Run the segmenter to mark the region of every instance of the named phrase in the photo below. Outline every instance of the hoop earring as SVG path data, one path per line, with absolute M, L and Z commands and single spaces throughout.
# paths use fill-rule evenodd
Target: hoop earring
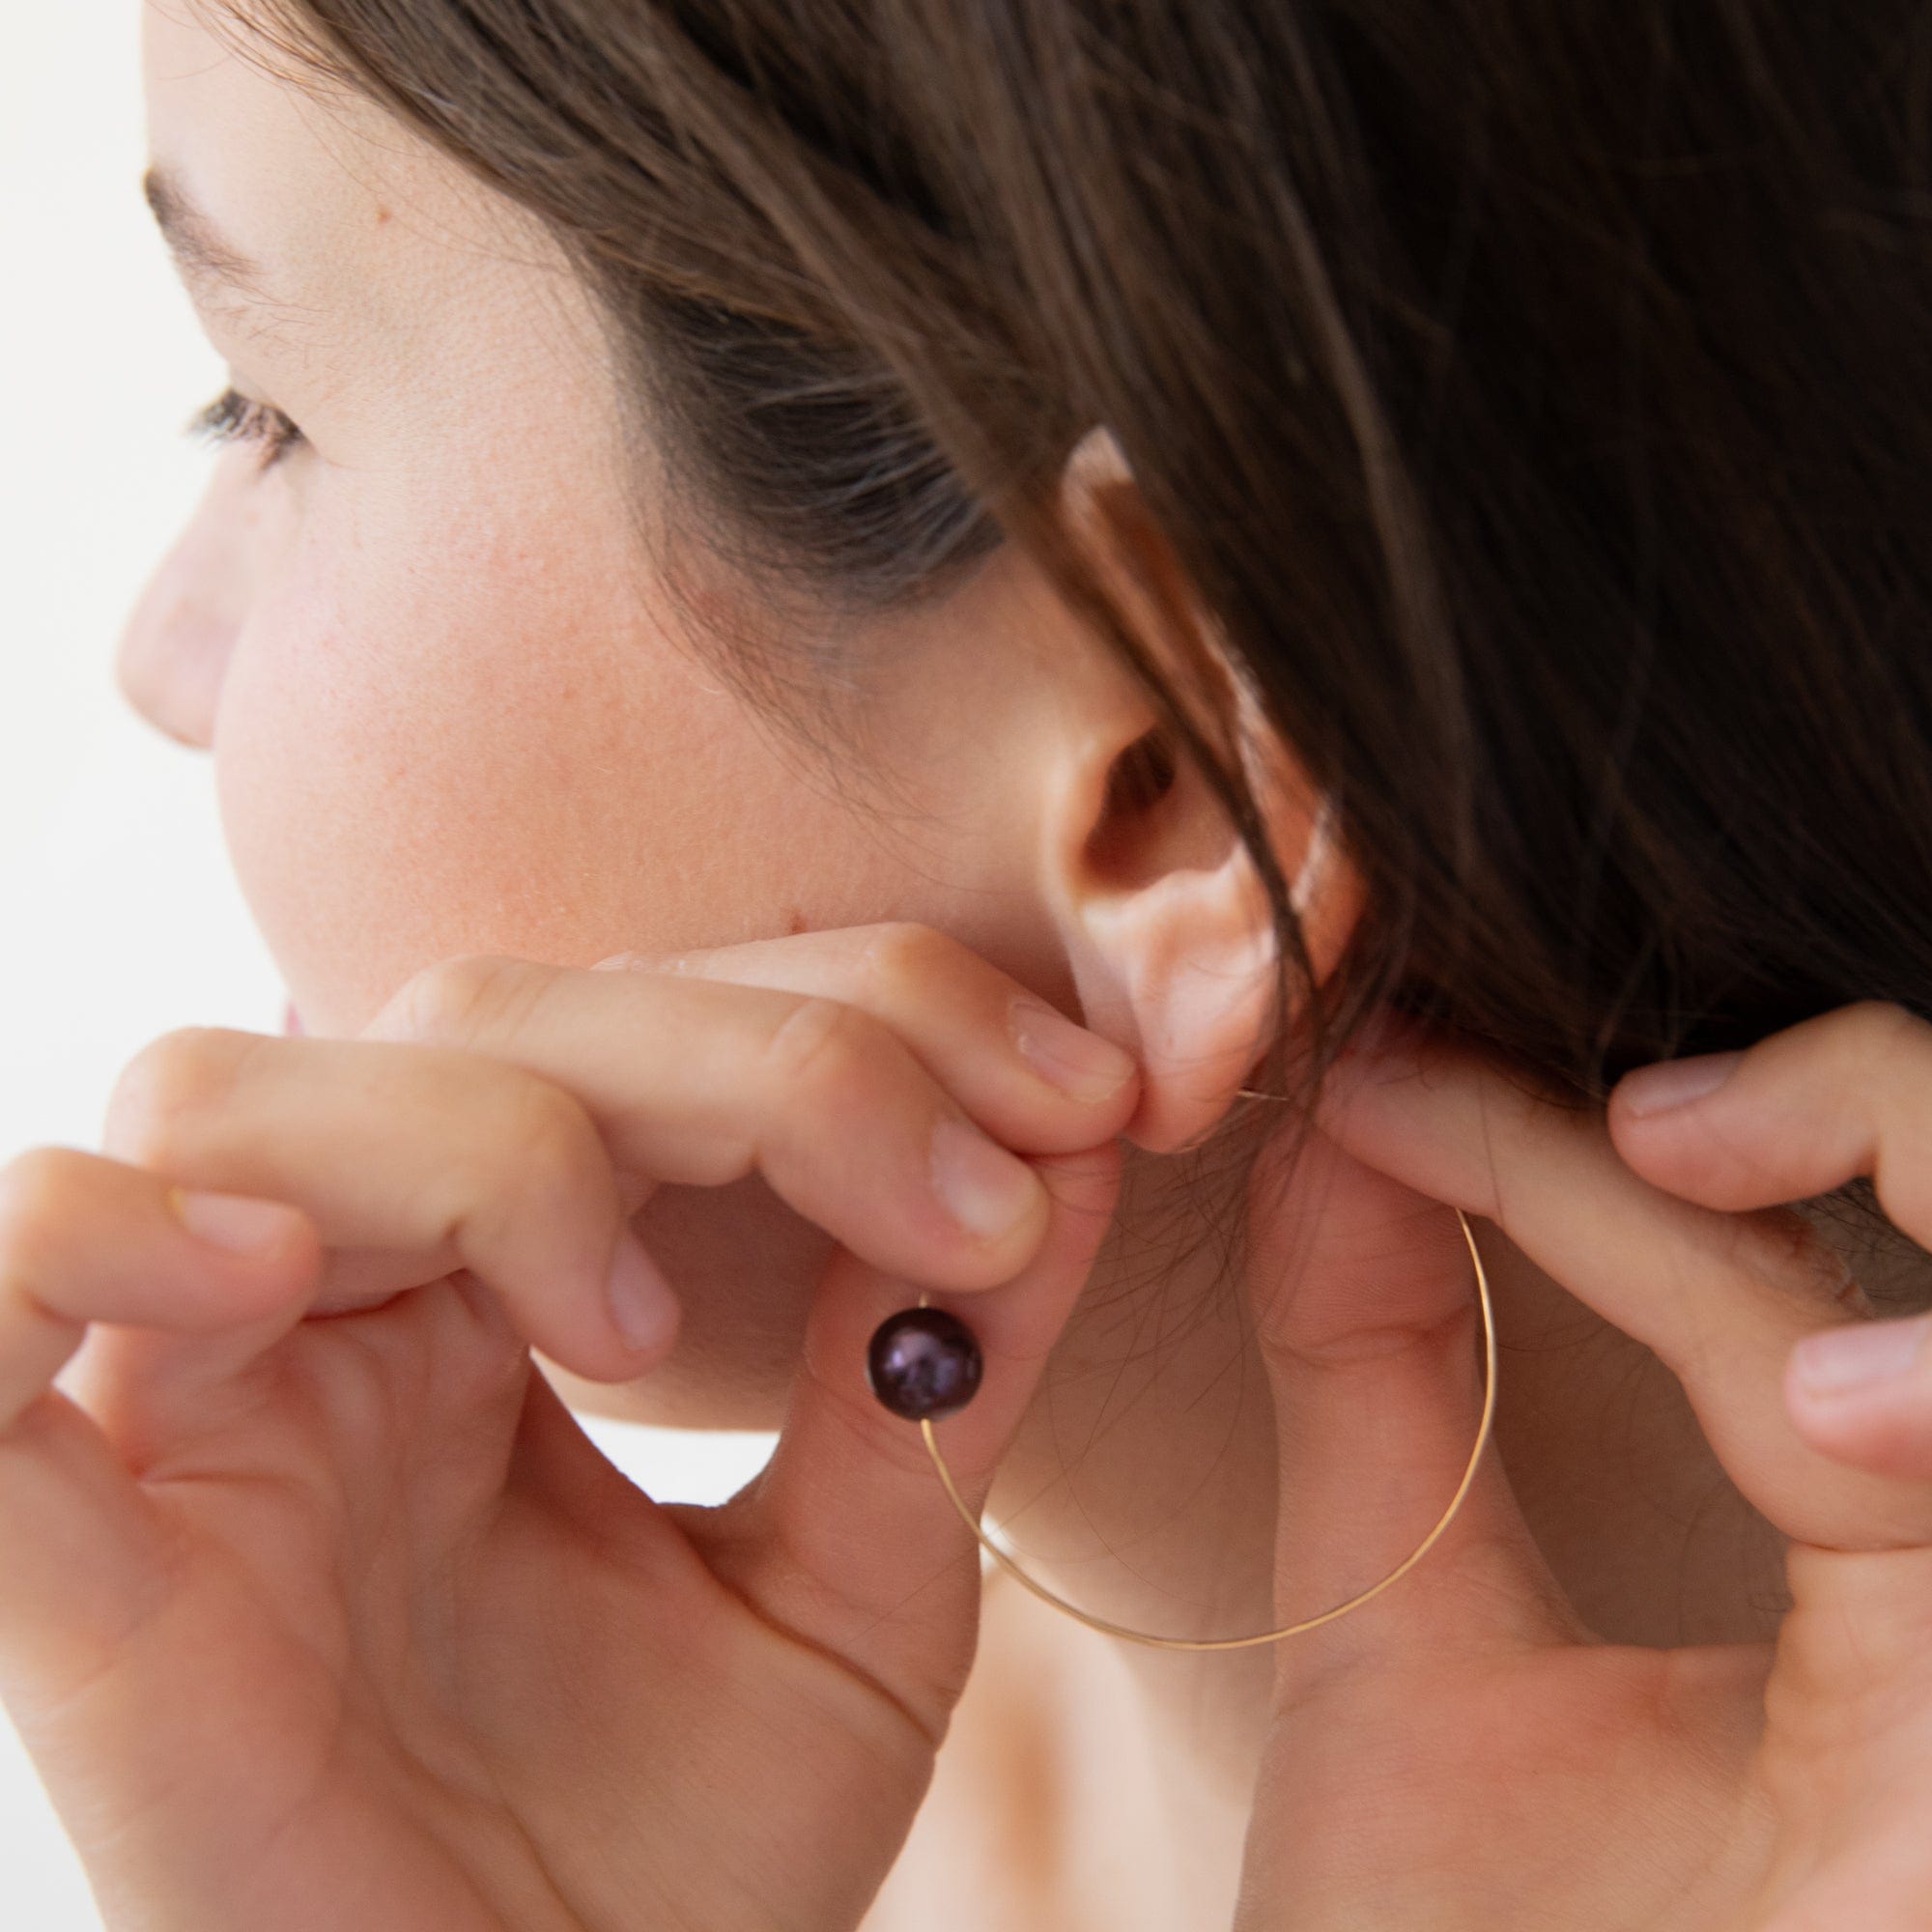
M 1034 1579 L 988 1534 L 959 1492 L 937 1443 L 932 1420 L 965 1406 L 980 1384 L 982 1358 L 970 1329 L 952 1314 L 930 1308 L 923 1293 L 917 1306 L 889 1318 L 873 1335 L 867 1352 L 867 1379 L 875 1396 L 891 1412 L 916 1422 L 944 1490 L 966 1526 L 1002 1568 L 1034 1596 L 1095 1631 L 1142 1645 L 1197 1652 L 1234 1650 L 1272 1643 L 1332 1623 L 1377 1597 L 1414 1568 L 1449 1527 L 1463 1504 L 1492 1434 L 1497 1383 L 1497 1341 L 1491 1290 L 1467 1217 L 1459 1207 L 1455 1211 L 1473 1263 L 1484 1333 L 1485 1378 L 1483 1406 L 1474 1444 L 1456 1489 L 1438 1520 L 1408 1556 L 1372 1585 L 1320 1613 L 1278 1628 L 1236 1636 L 1203 1639 L 1177 1638 L 1130 1629 L 1085 1611 Z

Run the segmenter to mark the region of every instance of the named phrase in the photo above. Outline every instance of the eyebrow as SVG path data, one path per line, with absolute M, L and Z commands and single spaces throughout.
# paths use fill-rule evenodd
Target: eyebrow
M 168 246 L 184 275 L 190 280 L 216 283 L 264 299 L 259 267 L 246 256 L 229 244 L 200 207 L 163 167 L 150 167 L 142 178 L 142 193 Z

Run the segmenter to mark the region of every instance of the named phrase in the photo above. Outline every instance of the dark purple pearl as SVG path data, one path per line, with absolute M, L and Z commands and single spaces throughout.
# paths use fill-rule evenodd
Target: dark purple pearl
M 870 1340 L 867 1357 L 867 1379 L 876 1399 L 891 1412 L 911 1421 L 944 1415 L 967 1406 L 979 1387 L 982 1370 L 981 1352 L 970 1329 L 951 1313 L 930 1307 L 905 1309 L 884 1321 Z

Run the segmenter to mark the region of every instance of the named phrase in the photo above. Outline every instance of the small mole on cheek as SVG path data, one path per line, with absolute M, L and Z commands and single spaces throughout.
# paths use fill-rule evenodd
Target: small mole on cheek
M 376 225 L 380 227 L 389 222 L 391 218 L 391 212 L 385 208 L 379 207 L 376 213 Z
M 785 923 L 788 936 L 798 936 L 807 929 L 807 922 L 801 911 L 793 910 L 787 914 Z

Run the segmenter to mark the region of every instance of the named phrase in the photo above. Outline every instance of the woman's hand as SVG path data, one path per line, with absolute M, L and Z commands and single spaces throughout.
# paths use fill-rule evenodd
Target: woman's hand
M 1474 1433 L 1481 1384 L 1468 1254 L 1446 1202 L 1492 1219 L 1529 1259 L 1669 1366 L 1736 1486 L 1788 1539 L 1791 1604 L 1775 1645 L 1650 1650 L 1601 1643 L 1554 1588 L 1492 1454 L 1455 1524 L 1415 1572 L 1353 1615 L 1279 1647 L 1275 1712 L 1249 1844 L 1238 1926 L 1565 1932 L 1918 1932 L 1932 1923 L 1932 1354 L 1925 1321 L 1877 1322 L 1837 1259 L 1788 1204 L 1867 1174 L 1892 1221 L 1932 1246 L 1932 1028 L 1891 1006 L 1861 1004 L 1791 1027 L 1737 1058 L 1716 1091 L 1665 1112 L 1645 1107 L 1690 1062 L 1627 1076 L 1603 1111 L 1561 1108 L 1475 1055 L 1407 1032 L 1340 1064 L 1324 1090 L 1321 1131 L 1293 1187 L 1256 1195 L 1257 1222 L 1282 1263 L 1285 1293 L 1261 1316 L 1282 1419 L 1284 1493 L 1278 1588 L 1290 1616 L 1364 1586 L 1364 1545 L 1389 1533 L 1411 1545 L 1454 1489 Z
M 462 960 L 421 975 L 353 1042 L 191 1030 L 155 1042 L 122 1075 L 102 1153 L 36 1149 L 0 1175 L 0 1688 L 117 1932 L 467 1932 L 471 1929 L 853 1926 L 905 1837 L 973 1653 L 980 1590 L 979 1551 L 939 1487 L 917 1433 L 875 1405 L 863 1367 L 872 1328 L 927 1288 L 967 1315 L 985 1351 L 984 1386 L 941 1431 L 965 1493 L 981 1495 L 1110 1219 L 1135 1084 L 1127 1058 L 1062 1023 L 983 960 L 923 928 L 881 926 L 693 955 L 670 970 L 566 971 L 506 959 Z M 645 1373 L 672 1348 L 676 1307 L 627 1226 L 656 1182 L 712 1186 L 754 1173 L 839 1243 L 817 1285 L 782 1439 L 763 1475 L 720 1510 L 655 1505 L 607 1463 L 529 1360 L 533 1344 L 577 1375 L 608 1381 Z

